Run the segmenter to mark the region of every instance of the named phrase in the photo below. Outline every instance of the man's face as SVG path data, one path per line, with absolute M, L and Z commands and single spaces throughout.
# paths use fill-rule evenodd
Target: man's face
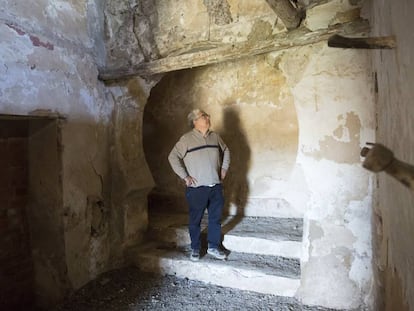
M 194 121 L 194 127 L 197 129 L 205 129 L 210 127 L 210 117 L 207 113 L 203 112 L 200 112 L 196 119 Z

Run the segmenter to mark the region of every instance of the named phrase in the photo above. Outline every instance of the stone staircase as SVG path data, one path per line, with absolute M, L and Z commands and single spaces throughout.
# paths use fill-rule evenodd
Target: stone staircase
M 149 217 L 148 242 L 141 246 L 130 249 L 127 257 L 130 262 L 144 271 L 177 276 L 222 286 L 288 297 L 294 296 L 300 284 L 300 258 L 302 238 L 303 222 L 300 218 L 252 217 L 244 217 L 228 216 L 222 223 L 223 243 L 224 249 L 228 256 L 227 260 L 223 261 L 215 259 L 205 253 L 206 246 L 207 216 L 203 218 L 202 227 L 202 243 L 204 251 L 201 255 L 200 261 L 193 262 L 189 259 L 190 249 L 190 241 L 187 226 L 187 214 L 177 213 L 152 213 Z

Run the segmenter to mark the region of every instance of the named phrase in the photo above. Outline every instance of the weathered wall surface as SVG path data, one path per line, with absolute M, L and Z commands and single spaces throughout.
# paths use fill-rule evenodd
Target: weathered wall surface
M 369 67 L 369 54 L 365 51 L 331 49 L 322 44 L 206 67 L 167 74 L 152 90 L 144 115 L 144 149 L 159 193 L 169 192 L 178 195 L 182 190 L 182 184 L 173 174 L 166 160 L 168 153 L 181 134 L 188 130 L 185 119 L 186 114 L 194 107 L 202 107 L 212 115 L 213 129 L 221 133 L 233 152 L 233 166 L 226 182 L 227 201 L 232 203 L 229 212 L 247 215 L 291 217 L 303 217 L 305 221 L 302 264 L 302 284 L 297 295 L 304 303 L 344 309 L 357 309 L 372 305 L 371 232 L 371 216 L 373 177 L 361 167 L 359 152 L 365 141 L 373 141 L 375 127 L 372 77 Z M 331 1 L 310 11 L 304 24 L 310 29 L 319 29 L 339 21 L 348 20 L 359 14 L 359 8 L 346 1 Z M 236 36 L 225 26 L 217 30 L 217 40 L 229 41 L 261 39 L 257 35 L 264 31 L 255 32 L 251 25 L 264 22 L 246 10 L 244 19 L 253 23 L 235 24 L 230 27 L 240 27 Z M 190 23 L 191 19 L 185 18 L 186 4 L 164 12 L 162 21 L 171 20 L 170 29 Z M 241 2 L 234 1 L 231 11 Z M 166 40 L 162 51 L 168 51 Z M 193 16 L 202 16 L 201 10 Z M 177 44 L 175 38 L 170 45 Z M 159 11 L 167 8 L 161 5 Z
M 82 285 L 99 272 L 108 262 L 108 246 L 104 240 L 91 237 L 91 221 L 87 201 L 89 196 L 99 197 L 104 204 L 109 209 L 108 156 L 108 128 L 112 106 L 106 106 L 103 87 L 96 79 L 97 73 L 92 39 L 88 36 L 87 19 L 88 4 L 84 1 L 63 2 L 47 1 L 33 3 L 9 1 L 0 1 L 2 6 L 0 29 L 2 39 L 0 89 L 1 97 L 0 112 L 4 114 L 13 114 L 26 115 L 40 109 L 48 114 L 57 114 L 67 117 L 61 128 L 62 164 L 61 180 L 63 191 L 63 205 L 38 207 L 50 210 L 44 213 L 65 227 L 61 238 L 64 243 L 53 253 L 43 253 L 38 261 L 43 263 L 44 267 L 39 267 L 35 273 L 43 273 L 47 271 L 57 279 L 68 279 L 69 286 L 78 287 Z M 55 254 L 65 255 L 59 259 L 66 263 L 67 275 L 63 268 L 59 269 L 52 264 Z M 60 296 L 66 289 L 64 284 L 48 284 L 60 289 Z M 92 254 L 94 244 L 99 244 L 99 254 Z M 101 262 L 95 265 L 93 257 L 99 255 Z M 50 297 L 59 298 L 55 293 Z
M 120 1 L 108 1 L 105 12 L 107 57 L 109 67 L 123 66 L 147 61 L 168 55 L 178 54 L 193 50 L 212 47 L 217 43 L 239 42 L 247 39 L 256 40 L 265 39 L 285 29 L 283 25 L 265 1 L 256 2 L 233 0 L 227 1 L 228 5 L 226 22 L 233 21 L 223 26 L 214 17 L 214 12 L 204 5 L 202 1 L 160 1 L 146 0 L 138 1 L 122 0 Z
M 232 166 L 225 184 L 227 202 L 232 203 L 233 213 L 245 215 L 291 217 L 305 217 L 305 230 L 302 267 L 302 284 L 298 295 L 305 303 L 340 308 L 356 308 L 369 303 L 368 296 L 371 284 L 371 235 L 370 231 L 372 180 L 360 165 L 359 151 L 365 140 L 372 140 L 374 122 L 367 54 L 329 49 L 321 44 L 266 57 L 261 57 L 168 75 L 154 88 L 146 108 L 144 120 L 144 144 L 148 162 L 160 192 L 172 192 L 177 195 L 183 191 L 183 184 L 174 175 L 165 158 L 181 134 L 188 130 L 184 116 L 194 107 L 201 107 L 212 115 L 213 129 L 221 133 L 232 152 Z
M 109 87 L 110 95 L 115 104 L 113 115 L 114 127 L 113 143 L 111 149 L 112 187 L 112 209 L 111 218 L 114 230 L 111 239 L 113 257 L 122 262 L 124 248 L 139 243 L 143 238 L 148 225 L 147 208 L 147 195 L 154 185 L 153 179 L 146 163 L 144 154 L 142 138 L 142 122 L 145 104 L 153 83 L 137 78 L 129 80 L 125 85 L 116 85 Z
M 184 116 L 194 107 L 202 107 L 212 115 L 213 129 L 221 133 L 232 151 L 233 164 L 226 183 L 226 199 L 231 203 L 230 212 L 247 215 L 291 217 L 303 217 L 305 221 L 302 267 L 302 284 L 296 296 L 305 303 L 345 309 L 372 307 L 371 230 L 371 214 L 373 177 L 361 167 L 359 152 L 365 142 L 373 140 L 375 124 L 374 116 L 372 75 L 369 69 L 369 54 L 365 51 L 331 49 L 322 44 L 217 65 L 167 74 L 152 90 L 144 115 L 144 149 L 159 193 L 168 193 L 179 196 L 183 184 L 174 176 L 166 160 L 168 153 L 181 134 L 188 130 Z M 304 24 L 310 29 L 318 29 L 359 14 L 358 7 L 343 1 L 331 1 L 310 11 Z M 257 37 L 247 22 L 234 39 L 226 26 L 217 31 L 217 40 L 247 40 Z M 191 23 L 184 13 L 188 7 L 184 6 L 167 12 L 173 26 Z M 193 9 L 193 16 L 201 16 L 203 11 Z M 244 20 L 249 20 L 250 12 L 245 12 Z M 162 5 L 159 11 L 167 8 Z
M 373 111 L 370 78 L 367 68 L 369 59 L 366 52 L 343 51 L 328 48 L 322 44 L 312 47 L 299 49 L 283 62 L 281 66 L 289 76 L 289 85 L 292 89 L 298 114 L 300 132 L 297 162 L 303 169 L 307 187 L 310 194 L 305 213 L 304 257 L 302 263 L 302 285 L 298 295 L 307 303 L 323 305 L 338 308 L 357 308 L 373 302 L 368 300 L 371 283 L 371 235 L 370 231 L 371 211 L 372 179 L 360 166 L 359 150 L 364 141 L 373 139 Z
M 127 121 L 134 116 L 116 100 L 129 92 L 127 87 L 117 87 L 118 96 L 113 96 L 102 82 L 97 80 L 97 67 L 105 62 L 103 37 L 103 3 L 96 1 L 75 0 L 69 1 L 46 0 L 33 2 L 0 0 L 0 114 L 61 116 L 55 136 L 55 150 L 41 152 L 42 161 L 33 163 L 38 166 L 34 172 L 42 173 L 41 165 L 46 165 L 45 156 L 58 154 L 55 176 L 59 178 L 53 183 L 62 194 L 56 205 L 41 204 L 35 208 L 43 208 L 42 215 L 62 229 L 57 231 L 54 241 L 58 241 L 55 251 L 45 252 L 33 249 L 36 254 L 36 273 L 49 288 L 36 289 L 50 301 L 42 301 L 43 305 L 51 304 L 62 297 L 65 292 L 78 288 L 102 272 L 120 263 L 124 245 L 139 242 L 146 227 L 145 195 L 134 196 L 133 192 L 143 192 L 152 185 L 152 179 L 144 174 L 142 183 L 130 183 L 129 172 L 140 176 L 146 165 L 139 147 L 138 121 Z M 121 200 L 122 204 L 113 210 L 112 196 Z M 125 137 L 137 138 L 135 144 L 119 141 Z M 128 191 L 120 192 L 119 186 L 121 182 L 129 185 Z M 35 177 L 34 181 L 41 183 L 43 177 Z M 118 157 L 119 153 L 126 154 L 125 159 Z M 120 169 L 125 176 L 116 173 Z M 45 198 L 42 202 L 52 201 Z
M 302 284 L 297 295 L 306 303 L 346 309 L 355 308 L 372 307 L 372 297 L 370 291 L 372 286 L 371 251 L 371 222 L 372 178 L 361 168 L 359 153 L 361 145 L 374 138 L 374 126 L 373 87 L 369 70 L 369 54 L 364 51 L 332 49 L 322 43 L 311 47 L 301 48 L 292 53 L 286 53 L 279 66 L 286 74 L 288 84 L 293 94 L 299 122 L 299 143 L 297 163 L 303 169 L 306 182 L 310 194 L 304 217 L 305 221 L 304 246 L 302 262 Z M 339 19 L 348 18 L 359 10 L 342 1 L 332 1 L 307 12 L 306 26 L 311 29 L 323 28 Z
M 395 35 L 397 43 L 397 48 L 390 50 L 383 50 L 372 52 L 373 69 L 377 76 L 378 83 L 377 102 L 378 128 L 376 141 L 382 143 L 392 150 L 397 158 L 412 165 L 414 164 L 414 108 L 413 104 L 414 90 L 414 60 L 413 56 L 414 40 L 411 30 L 413 26 L 412 14 L 414 10 L 414 2 L 407 0 L 399 0 L 392 3 L 371 1 L 370 18 L 373 36 L 384 36 Z M 392 178 L 381 172 L 378 176 L 378 189 L 377 202 L 375 210 L 376 228 L 376 267 L 379 271 L 378 278 L 381 290 L 378 294 L 378 305 L 377 310 L 414 310 L 414 248 L 411 237 L 414 236 L 414 193 Z

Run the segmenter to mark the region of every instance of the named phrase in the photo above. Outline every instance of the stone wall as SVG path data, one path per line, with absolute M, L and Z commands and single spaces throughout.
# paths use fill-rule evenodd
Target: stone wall
M 118 98 L 129 97 L 134 98 L 134 106 L 146 102 L 145 97 L 135 98 L 126 85 L 110 89 L 97 79 L 98 68 L 106 62 L 103 31 L 103 3 L 99 1 L 56 1 L 48 0 L 32 2 L 0 0 L 0 33 L 2 44 L 0 51 L 0 114 L 8 115 L 35 116 L 41 119 L 53 120 L 54 127 L 36 125 L 30 135 L 30 196 L 27 209 L 31 219 L 37 216 L 30 211 L 41 210 L 37 217 L 43 220 L 34 224 L 37 229 L 35 239 L 39 244 L 33 245 L 35 287 L 38 304 L 48 308 L 68 293 L 80 287 L 100 273 L 123 264 L 123 251 L 126 246 L 140 242 L 147 223 L 145 190 L 152 187 L 152 178 L 141 174 L 146 168 L 139 145 L 139 122 L 140 110 L 133 116 L 128 108 L 124 109 Z M 129 178 L 143 180 L 139 183 L 130 183 Z M 125 175 L 133 172 L 134 177 L 118 175 L 119 170 Z M 126 184 L 130 185 L 127 191 L 120 186 Z M 119 158 L 117 154 L 123 154 L 126 158 Z M 113 198 L 120 200 L 114 204 Z M 132 140 L 125 141 L 125 136 Z

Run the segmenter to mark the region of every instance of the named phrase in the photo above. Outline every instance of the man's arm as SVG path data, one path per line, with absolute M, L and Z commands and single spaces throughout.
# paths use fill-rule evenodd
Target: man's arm
M 227 146 L 221 138 L 222 137 L 218 136 L 219 140 L 219 144 L 221 149 L 223 153 L 223 158 L 221 168 L 221 180 L 225 180 L 223 179 L 225 178 L 230 165 L 230 151 Z
M 221 169 L 221 177 L 220 175 L 221 180 L 224 180 L 226 176 L 227 172 L 227 170 L 223 169 Z
M 184 179 L 189 176 L 183 161 L 183 159 L 186 153 L 187 149 L 182 139 L 180 139 L 173 148 L 170 153 L 168 157 L 168 160 L 174 172 L 182 179 Z

